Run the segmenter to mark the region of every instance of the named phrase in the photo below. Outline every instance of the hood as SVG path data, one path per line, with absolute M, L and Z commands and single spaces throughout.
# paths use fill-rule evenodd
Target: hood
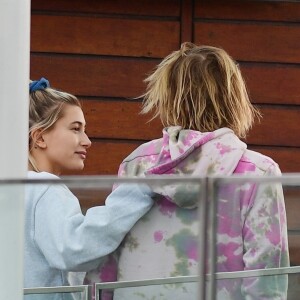
M 163 131 L 163 137 L 161 141 L 161 149 L 154 166 L 146 171 L 145 175 L 169 175 L 209 176 L 225 176 L 232 175 L 245 151 L 247 147 L 229 128 L 222 128 L 212 132 L 202 133 L 198 131 L 188 130 L 184 130 L 178 126 L 165 128 Z M 165 197 L 179 206 L 187 208 L 194 208 L 197 204 L 199 190 L 199 186 L 183 184 L 176 184 L 154 188 L 155 192 Z
M 44 193 L 51 187 L 51 183 L 38 183 L 40 179 L 41 180 L 47 180 L 51 181 L 53 180 L 57 180 L 61 179 L 57 176 L 53 174 L 47 172 L 43 172 L 27 171 L 27 178 L 31 180 L 35 180 L 38 182 L 35 184 L 25 184 L 26 198 L 27 200 L 32 202 L 32 199 L 38 199 L 43 196 Z

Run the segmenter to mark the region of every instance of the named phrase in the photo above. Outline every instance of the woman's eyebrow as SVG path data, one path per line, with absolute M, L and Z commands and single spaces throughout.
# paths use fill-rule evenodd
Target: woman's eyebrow
M 83 126 L 87 126 L 85 125 L 87 124 L 80 121 L 75 121 L 70 124 L 78 124 Z
M 86 123 L 84 123 L 80 121 L 75 121 L 71 123 L 71 126 L 77 124 L 81 127 L 83 127 L 85 130 L 86 126 Z

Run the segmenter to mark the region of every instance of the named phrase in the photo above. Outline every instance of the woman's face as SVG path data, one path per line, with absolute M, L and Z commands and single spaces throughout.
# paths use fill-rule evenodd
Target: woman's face
M 65 105 L 63 112 L 63 117 L 56 121 L 56 122 L 50 130 L 43 133 L 42 138 L 45 147 L 42 149 L 43 155 L 43 167 L 40 171 L 46 171 L 53 174 L 59 175 L 66 172 L 68 173 L 81 170 L 84 168 L 84 163 L 87 153 L 87 149 L 91 146 L 91 142 L 85 132 L 86 122 L 81 108 L 74 105 Z

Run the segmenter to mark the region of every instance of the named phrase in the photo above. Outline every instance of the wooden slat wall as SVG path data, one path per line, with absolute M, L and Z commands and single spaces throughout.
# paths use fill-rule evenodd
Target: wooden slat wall
M 134 0 L 130 1 L 116 0 L 78 0 L 42 1 L 32 0 L 31 47 L 31 78 L 36 79 L 43 76 L 49 79 L 53 87 L 67 91 L 76 95 L 82 100 L 88 126 L 87 131 L 93 142 L 83 174 L 95 175 L 116 174 L 120 163 L 127 155 L 144 142 L 161 136 L 162 127 L 158 119 L 148 123 L 150 116 L 139 115 L 141 102 L 134 98 L 142 94 L 145 88 L 143 80 L 150 71 L 170 52 L 178 49 L 181 43 L 186 41 L 222 47 L 238 61 L 250 92 L 252 102 L 258 105 L 263 115 L 262 121 L 254 126 L 246 140 L 250 148 L 270 156 L 278 162 L 283 172 L 300 172 L 300 143 L 299 134 L 300 100 L 300 2 L 291 1 L 205 0 Z M 300 264 L 299 250 L 300 238 L 289 239 L 292 262 Z M 79 193 L 83 209 L 99 203 L 99 194 L 83 195 Z M 298 219 L 291 214 L 298 209 L 287 197 L 289 227 Z M 100 196 L 103 201 L 109 191 L 105 191 Z
M 300 28 L 299 24 L 300 16 L 300 3 L 284 1 L 228 1 L 224 2 L 216 0 L 195 1 L 194 20 L 194 32 L 193 39 L 198 44 L 207 44 L 223 48 L 229 52 L 239 63 L 249 89 L 252 102 L 257 104 L 263 114 L 263 120 L 253 128 L 247 139 L 249 147 L 272 157 L 278 162 L 283 172 L 299 172 L 300 146 L 298 137 L 300 113 L 300 70 L 299 66 L 300 60 Z
M 250 148 L 270 156 L 278 162 L 283 172 L 300 172 L 300 140 L 298 136 L 300 109 L 300 25 L 300 3 L 284 1 L 235 1 L 207 0 L 149 0 L 127 1 L 125 6 L 124 1 L 96 0 L 80 0 L 42 1 L 32 0 L 31 49 L 31 78 L 47 77 L 54 87 L 65 90 L 77 95 L 82 100 L 88 125 L 87 132 L 93 141 L 83 174 L 116 174 L 120 162 L 140 144 L 151 139 L 160 137 L 162 128 L 158 119 L 148 123 L 150 116 L 139 115 L 141 102 L 134 98 L 142 94 L 145 88 L 143 80 L 150 71 L 170 52 L 179 48 L 181 42 L 192 41 L 198 44 L 206 44 L 222 47 L 238 61 L 250 92 L 252 102 L 258 105 L 264 117 L 261 122 L 254 126 L 246 140 Z

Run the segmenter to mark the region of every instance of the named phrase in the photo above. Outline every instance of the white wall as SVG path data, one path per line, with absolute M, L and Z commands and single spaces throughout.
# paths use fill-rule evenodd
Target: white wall
M 29 62 L 30 48 L 30 0 L 0 0 L 0 117 L 0 179 L 23 178 L 26 176 L 27 165 L 28 105 Z M 23 299 L 23 224 L 24 220 L 23 213 L 23 190 L 20 186 L 7 188 L 0 184 L 0 299 L 11 300 L 16 300 Z

